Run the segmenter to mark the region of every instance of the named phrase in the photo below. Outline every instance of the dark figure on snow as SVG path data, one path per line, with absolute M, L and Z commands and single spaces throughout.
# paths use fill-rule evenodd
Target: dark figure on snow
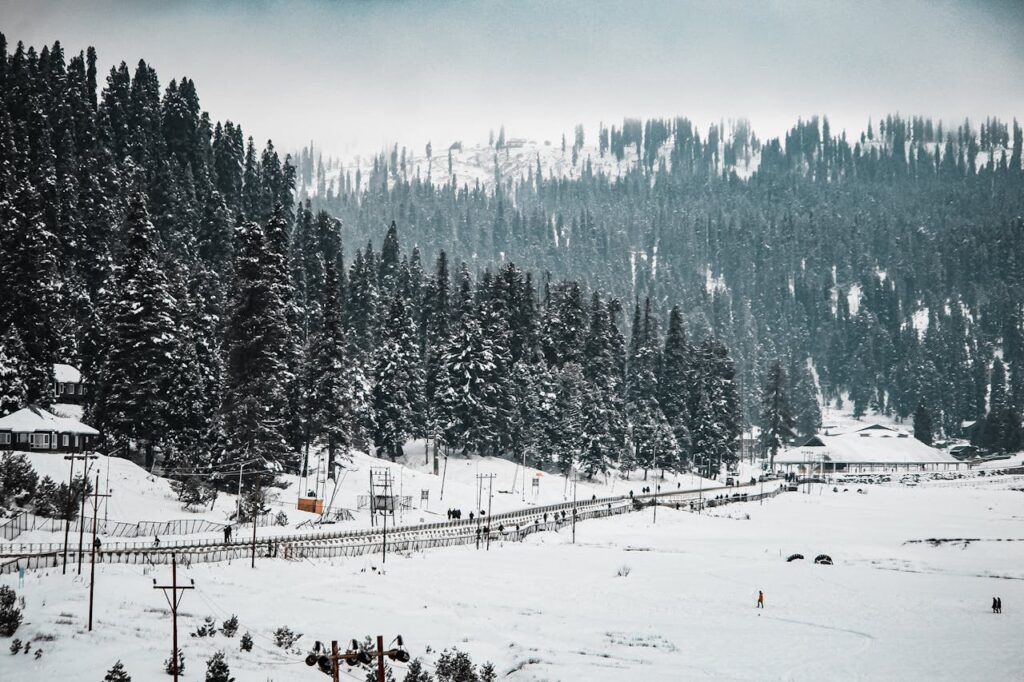
M 160 540 L 158 536 L 154 536 L 154 547 L 159 547 L 160 545 Z
M 998 613 L 998 598 L 994 597 L 993 596 L 992 603 L 992 612 L 994 613 Z
M 94 538 L 94 547 L 98 552 L 100 549 L 101 545 L 101 541 L 99 537 Z
M 224 538 L 224 543 L 229 543 L 231 540 L 232 531 L 230 525 L 226 525 L 223 530 Z
M 757 606 L 755 607 L 763 609 L 764 607 L 764 595 L 763 591 L 759 591 L 757 602 Z
M 1001 597 L 997 597 L 996 600 L 996 612 L 1001 614 L 1002 608 Z
M 474 516 L 473 512 L 470 512 L 469 515 L 469 520 L 471 520 L 471 522 L 474 518 Z

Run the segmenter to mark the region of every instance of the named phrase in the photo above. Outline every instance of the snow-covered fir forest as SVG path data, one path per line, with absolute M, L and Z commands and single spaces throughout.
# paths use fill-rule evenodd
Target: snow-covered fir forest
M 0 209 L 2 213 L 0 410 L 53 402 L 51 364 L 69 362 L 97 381 L 86 410 L 111 449 L 132 443 L 176 468 L 198 469 L 257 457 L 295 471 L 311 443 L 339 452 L 373 443 L 380 456 L 396 456 L 407 438 L 430 438 L 447 453 L 493 454 L 564 472 L 577 460 L 589 474 L 619 469 L 673 469 L 734 459 L 740 431 L 760 422 L 766 384 L 778 364 L 801 433 L 812 433 L 820 422 L 818 399 L 903 418 L 925 410 L 936 434 L 956 434 L 962 421 L 983 419 L 976 439 L 997 450 L 1019 448 L 1019 414 L 1024 401 L 1024 237 L 1020 126 L 995 120 L 944 127 L 928 119 L 887 116 L 855 138 L 831 132 L 827 119 L 798 122 L 783 140 L 759 141 L 745 125 L 699 131 L 685 119 L 627 122 L 599 130 L 598 158 L 631 155 L 638 161 L 617 178 L 594 171 L 578 128 L 571 151 L 578 178 L 533 173 L 486 188 L 450 177 L 413 175 L 398 146 L 374 159 L 369 178 L 342 171 L 328 184 L 310 148 L 293 157 L 246 137 L 240 123 L 210 120 L 190 79 L 164 81 L 144 62 L 98 75 L 94 50 L 67 54 L 59 42 L 37 49 L 0 40 Z M 493 143 L 494 162 L 511 152 L 503 131 Z M 735 172 L 754 155 L 759 164 L 746 180 Z

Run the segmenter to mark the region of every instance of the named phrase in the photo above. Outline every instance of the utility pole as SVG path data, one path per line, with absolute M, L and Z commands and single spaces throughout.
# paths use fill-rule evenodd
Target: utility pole
M 385 654 L 383 644 L 383 636 L 379 635 L 377 637 L 377 649 L 376 653 L 377 657 L 377 674 L 378 682 L 386 682 L 386 679 L 384 663 L 384 656 Z
M 82 477 L 81 506 L 79 521 L 80 532 L 78 554 L 77 574 L 81 576 L 82 565 L 84 554 L 84 520 L 86 508 L 85 504 L 86 498 L 86 489 L 91 460 L 95 460 L 97 456 L 93 454 L 79 456 L 85 461 L 85 472 Z M 69 488 L 69 494 L 73 493 Z
M 242 496 L 241 492 L 242 484 L 242 476 L 245 464 L 243 461 L 239 468 L 239 475 L 236 499 L 237 504 L 236 513 L 236 519 L 240 524 L 241 520 L 241 504 Z
M 264 511 L 262 502 L 260 481 L 259 474 L 256 478 L 256 483 L 253 516 L 254 514 L 253 523 L 252 552 L 251 567 L 255 569 L 256 547 L 256 536 L 259 516 Z
M 653 523 L 656 524 L 657 511 L 658 505 L 658 494 L 660 491 L 660 484 L 656 484 L 655 489 L 655 494 L 653 497 L 654 508 L 653 515 Z
M 94 494 L 92 533 L 92 546 L 90 576 L 89 607 L 88 624 L 88 630 L 92 632 L 93 616 L 95 572 L 97 542 L 97 529 L 98 501 L 99 497 L 109 498 L 110 494 L 98 494 L 99 482 L 99 476 L 97 473 Z
M 483 525 L 488 529 L 486 540 L 486 550 L 489 551 L 490 530 L 489 526 L 490 522 L 493 484 L 493 479 L 496 478 L 496 474 L 492 473 L 490 474 L 477 474 L 478 485 L 478 511 L 483 511 L 479 509 L 482 504 L 482 485 L 484 480 L 488 480 L 489 490 L 489 495 L 487 515 L 488 516 L 487 523 Z M 480 529 L 481 523 L 481 515 L 477 515 L 477 528 Z
M 572 543 L 575 544 L 575 533 L 577 514 L 577 494 L 578 472 L 574 472 L 573 483 L 573 496 L 572 519 Z
M 446 477 L 446 473 L 448 458 L 448 447 L 445 445 L 444 466 L 443 465 L 442 479 L 439 500 L 443 500 L 444 486 Z M 435 446 L 435 458 L 436 456 L 436 444 Z
M 178 645 L 177 612 L 181 597 L 183 596 L 184 590 L 195 589 L 193 579 L 190 586 L 179 586 L 177 582 L 176 560 L 176 556 L 172 553 L 172 585 L 157 585 L 155 578 L 153 588 L 162 590 L 169 604 L 172 614 L 172 650 L 171 667 L 175 682 L 179 679 L 178 659 L 179 655 Z M 171 595 L 168 596 L 167 590 L 171 590 Z M 181 591 L 181 596 L 179 596 L 179 591 Z
M 67 562 L 67 552 L 70 528 L 71 512 L 71 505 L 67 509 L 63 510 L 65 517 L 65 532 L 64 537 L 63 560 L 62 574 L 66 574 Z M 89 458 L 95 458 L 95 455 L 83 454 L 72 454 L 64 456 L 64 460 L 69 460 L 70 464 L 69 469 L 69 477 L 68 490 L 70 495 L 73 490 L 73 480 L 74 461 L 77 459 L 87 460 Z
M 331 655 L 318 655 L 321 650 L 321 645 L 318 641 L 312 653 L 306 657 L 305 661 L 308 666 L 318 666 L 321 671 L 330 674 L 333 682 L 339 682 L 340 663 L 344 661 L 349 665 L 371 665 L 375 657 L 377 663 L 376 677 L 379 682 L 386 682 L 385 657 L 403 663 L 409 663 L 410 655 L 405 649 L 401 635 L 396 636 L 392 643 L 397 642 L 398 648 L 385 649 L 383 643 L 383 636 L 378 635 L 376 639 L 376 650 L 370 650 L 360 647 L 358 641 L 353 638 L 349 649 L 344 653 L 340 653 L 337 640 L 331 640 Z
M 392 480 L 390 470 L 386 467 L 375 467 L 370 470 L 371 486 L 371 518 L 375 517 L 378 512 L 382 513 L 382 564 L 386 562 L 386 542 L 387 518 L 389 511 L 389 506 L 392 514 L 394 509 L 394 499 L 392 493 Z

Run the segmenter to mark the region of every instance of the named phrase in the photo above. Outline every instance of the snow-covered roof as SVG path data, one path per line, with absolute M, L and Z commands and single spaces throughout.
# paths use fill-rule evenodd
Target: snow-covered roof
M 80 371 L 76 368 L 70 365 L 56 362 L 53 366 L 53 370 L 55 381 L 62 383 L 81 383 L 82 380 Z
M 8 431 L 18 433 L 51 432 L 84 435 L 100 435 L 97 430 L 75 419 L 57 416 L 39 407 L 30 406 L 21 409 L 4 417 L 0 418 L 0 431 Z
M 787 449 L 775 459 L 776 463 L 797 464 L 805 462 L 809 456 L 816 457 L 824 454 L 826 462 L 897 464 L 957 463 L 958 461 L 950 455 L 924 444 L 905 431 L 878 424 L 872 424 L 859 429 L 840 433 L 818 434 L 807 440 L 803 445 Z

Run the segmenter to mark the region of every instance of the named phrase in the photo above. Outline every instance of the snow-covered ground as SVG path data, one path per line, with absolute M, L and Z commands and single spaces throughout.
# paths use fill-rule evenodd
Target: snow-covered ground
M 522 544 L 493 545 L 489 552 L 462 547 L 388 558 L 383 574 L 377 557 L 296 562 L 273 560 L 195 566 L 179 573 L 179 578 L 195 579 L 196 589 L 185 594 L 179 623 L 182 633 L 192 632 L 207 615 L 221 621 L 233 612 L 257 643 L 252 653 L 239 652 L 237 638 L 180 638 L 187 660 L 186 679 L 201 679 L 205 659 L 222 648 L 238 681 L 320 679 L 320 673 L 305 667 L 299 654 L 276 649 L 270 638 L 281 624 L 303 633 L 300 643 L 383 634 L 386 641 L 401 633 L 411 653 L 433 663 L 440 649 L 455 646 L 470 653 L 475 661 L 493 660 L 502 680 L 731 679 L 1024 680 L 1020 640 L 1024 614 L 1024 476 L 1000 476 L 906 487 L 866 486 L 867 494 L 815 486 L 809 494 L 791 493 L 769 501 L 722 507 L 705 516 L 661 508 L 655 525 L 651 511 L 578 524 L 575 546 L 569 530 L 535 535 Z M 55 571 L 30 573 L 19 593 L 26 599 L 25 622 L 16 635 L 44 651 L 40 659 L 0 652 L 0 679 L 15 682 L 53 678 L 95 681 L 119 658 L 136 681 L 167 679 L 160 667 L 170 648 L 170 622 L 166 603 L 151 581 L 169 581 L 168 566 L 98 566 L 95 631 L 86 633 L 87 583 Z M 832 555 L 834 566 L 814 565 L 810 560 L 820 552 Z M 989 611 L 993 596 L 1003 597 L 1004 614 Z M 757 590 L 766 592 L 766 609 L 754 609 Z M 784 558 L 798 551 L 808 559 L 787 563 Z M 0 583 L 16 587 L 17 576 L 5 576 Z M 908 540 L 953 539 L 935 544 Z M 343 680 L 363 679 L 346 671 Z
M 321 473 L 320 495 L 335 509 L 349 509 L 355 519 L 330 526 L 337 529 L 354 529 L 370 526 L 369 511 L 359 509 L 359 497 L 369 495 L 371 467 L 390 470 L 395 495 L 408 498 L 412 508 L 397 512 L 397 524 L 428 523 L 447 520 L 447 509 L 460 508 L 464 517 L 477 508 L 499 513 L 536 505 L 556 504 L 573 499 L 573 480 L 526 467 L 501 458 L 449 458 L 445 467 L 442 457 L 438 475 L 434 476 L 432 462 L 426 464 L 422 442 L 412 441 L 406 449 L 407 454 L 394 463 L 357 452 L 346 465 L 336 486 L 329 479 L 325 489 Z M 99 518 L 130 523 L 198 518 L 228 524 L 236 508 L 236 495 L 221 493 L 211 508 L 186 511 L 167 479 L 156 476 L 123 458 L 101 456 L 90 465 L 90 481 L 99 476 L 101 491 L 107 491 L 108 468 L 111 497 L 101 500 Z M 627 494 L 631 490 L 638 494 L 643 487 L 661 485 L 663 490 L 718 486 L 722 484 L 692 475 L 667 474 L 663 480 L 650 471 L 646 483 L 640 470 L 626 479 L 616 475 L 578 481 L 575 494 L 581 499 Z M 308 483 L 291 474 L 280 477 L 285 488 L 271 488 L 268 495 L 273 513 L 284 511 L 289 525 L 276 532 L 294 532 L 297 525 L 318 519 L 316 515 L 296 510 L 299 491 L 316 488 L 316 470 L 320 464 L 314 456 Z M 50 453 L 25 453 L 40 477 L 45 475 L 60 483 L 68 481 L 68 463 L 61 455 Z M 24 531 L 13 543 L 51 543 L 63 541 L 63 532 Z M 478 485 L 477 475 L 494 474 L 495 478 Z M 216 537 L 217 533 L 195 534 L 195 538 Z M 81 462 L 76 462 L 76 475 L 81 473 Z M 273 534 L 275 529 L 263 529 L 260 533 Z

